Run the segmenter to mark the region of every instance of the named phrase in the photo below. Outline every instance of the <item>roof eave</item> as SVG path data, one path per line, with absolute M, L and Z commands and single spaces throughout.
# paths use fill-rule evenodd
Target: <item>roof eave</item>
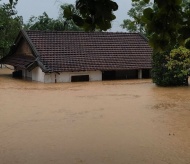
M 42 63 L 39 59 L 38 56 L 34 62 L 27 66 L 27 70 L 30 71 L 31 71 L 38 66 L 42 69 L 43 72 L 48 73 L 49 72 Z
M 32 40 L 28 37 L 27 32 L 25 30 L 21 30 L 22 35 L 23 34 L 23 37 L 25 38 L 28 44 L 28 43 L 34 55 L 36 58 L 35 62 L 31 65 L 33 67 L 30 68 L 35 68 L 37 63 L 37 66 L 39 66 L 42 69 L 43 72 L 48 72 L 48 71 L 40 60 L 39 57 L 40 57 L 40 55 L 36 48 L 35 48 L 35 45 L 33 43 Z M 35 67 L 33 66 L 32 65 L 35 65 Z

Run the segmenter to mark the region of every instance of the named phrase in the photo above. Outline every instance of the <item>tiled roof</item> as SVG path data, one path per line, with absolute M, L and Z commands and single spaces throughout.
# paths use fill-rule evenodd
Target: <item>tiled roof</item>
M 25 69 L 36 60 L 35 59 L 33 56 L 27 56 L 23 54 L 19 54 L 17 55 L 13 55 L 4 57 L 1 61 L 0 63 L 12 65 L 16 67 L 21 69 Z
M 137 33 L 123 33 L 101 32 L 67 32 L 33 31 L 20 31 L 24 37 L 28 42 L 32 49 L 34 54 L 38 59 L 43 66 L 43 72 L 52 72 L 75 71 L 82 71 L 99 70 L 103 71 L 108 70 L 120 70 L 143 69 L 147 69 L 151 68 L 151 58 L 152 50 L 148 44 L 147 40 L 141 35 Z

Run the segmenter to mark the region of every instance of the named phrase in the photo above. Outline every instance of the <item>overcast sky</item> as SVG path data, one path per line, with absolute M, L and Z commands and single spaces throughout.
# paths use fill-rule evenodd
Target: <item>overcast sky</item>
M 17 8 L 18 14 L 19 15 L 23 16 L 24 22 L 26 22 L 32 15 L 37 16 L 41 15 L 44 11 L 50 16 L 48 17 L 57 18 L 58 16 L 59 8 L 60 4 L 67 3 L 74 4 L 75 2 L 75 0 L 34 0 L 18 0 Z M 119 7 L 118 11 L 115 12 L 117 19 L 113 21 L 111 31 L 115 32 L 118 31 L 125 31 L 120 26 L 121 23 L 122 25 L 123 20 L 127 18 L 127 12 L 131 7 L 131 0 L 118 0 L 117 2 L 119 6 Z M 10 0 L 2 0 L 2 2 L 7 2 Z

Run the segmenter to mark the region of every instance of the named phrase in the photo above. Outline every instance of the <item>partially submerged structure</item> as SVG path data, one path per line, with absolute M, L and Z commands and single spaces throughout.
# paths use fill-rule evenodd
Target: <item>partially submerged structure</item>
M 67 32 L 45 31 L 27 31 L 21 30 L 9 54 L 2 59 L 1 59 L 0 63 L 14 66 L 15 71 L 20 73 L 24 77 L 26 77 L 36 81 L 47 83 L 63 82 L 82 81 L 96 81 L 117 79 L 140 78 L 146 78 L 150 77 L 151 59 L 152 50 L 148 44 L 147 40 L 140 33 L 123 33 L 101 32 Z

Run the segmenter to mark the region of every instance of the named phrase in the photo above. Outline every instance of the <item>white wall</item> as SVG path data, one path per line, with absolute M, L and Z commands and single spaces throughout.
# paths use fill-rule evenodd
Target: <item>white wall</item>
M 57 76 L 57 74 L 53 73 L 46 73 L 44 76 L 44 83 L 55 83 L 55 76 Z
M 92 71 L 76 72 L 61 72 L 60 74 L 56 73 L 46 73 L 42 72 L 41 68 L 39 67 L 37 67 L 31 71 L 31 74 L 32 80 L 46 83 L 53 83 L 58 82 L 56 83 L 67 82 L 71 82 L 71 77 L 74 76 L 85 75 L 89 75 L 89 81 L 101 81 L 102 79 L 102 72 L 100 71 Z
M 55 83 L 55 80 L 57 83 L 66 82 L 71 82 L 71 78 L 72 76 L 83 75 L 89 75 L 89 81 L 101 81 L 102 79 L 102 72 L 100 71 L 86 71 L 82 72 L 63 72 L 59 74 L 53 73 L 49 74 L 45 74 L 44 81 L 46 83 Z
M 43 72 L 42 71 L 40 67 L 37 67 L 31 71 L 32 73 L 32 80 L 35 81 L 44 82 L 44 77 L 45 73 Z
M 90 74 L 90 81 L 102 81 L 102 72 L 100 71 L 91 71 Z
M 32 72 L 30 72 L 27 70 L 22 70 L 22 75 L 24 78 L 28 78 L 32 79 Z

